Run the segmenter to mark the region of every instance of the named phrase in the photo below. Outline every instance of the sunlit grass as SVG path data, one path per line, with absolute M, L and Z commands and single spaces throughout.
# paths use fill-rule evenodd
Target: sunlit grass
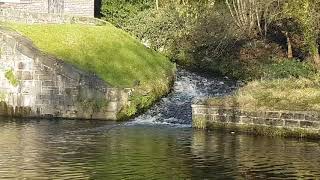
M 124 87 L 132 87 L 136 82 L 145 83 L 149 83 L 152 81 L 166 78 L 173 66 L 168 59 L 152 50 L 145 47 L 135 39 L 130 36 L 122 30 L 116 28 L 110 24 L 103 26 L 67 24 L 63 25 L 36 25 L 14 24 L 5 24 L 14 29 L 34 42 L 35 45 L 44 52 L 51 54 L 65 61 L 74 65 L 80 69 L 94 73 L 113 86 Z
M 318 74 L 308 78 L 291 78 L 271 80 L 261 80 L 253 81 L 249 83 L 245 86 L 241 88 L 236 92 L 234 96 L 223 99 L 214 98 L 209 100 L 208 103 L 214 105 L 237 106 L 243 109 L 256 110 L 282 110 L 305 111 L 320 111 L 320 75 Z

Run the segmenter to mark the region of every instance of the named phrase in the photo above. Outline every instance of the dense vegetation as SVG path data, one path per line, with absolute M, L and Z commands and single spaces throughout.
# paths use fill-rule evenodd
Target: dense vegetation
M 204 71 L 210 74 L 221 74 L 245 81 L 247 85 L 234 94 L 245 107 L 253 107 L 285 109 L 291 108 L 298 109 L 304 106 L 308 109 L 315 110 L 320 110 L 320 99 L 317 94 L 319 76 L 318 70 L 320 66 L 319 50 L 320 10 L 320 0 L 314 0 L 200 0 L 148 0 L 132 1 L 104 0 L 102 12 L 104 18 L 113 22 L 119 27 L 129 32 L 138 38 L 148 46 L 164 54 L 172 60 L 189 69 Z

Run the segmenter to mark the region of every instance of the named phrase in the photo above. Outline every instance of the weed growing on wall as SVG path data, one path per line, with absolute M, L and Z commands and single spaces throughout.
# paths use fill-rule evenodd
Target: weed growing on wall
M 12 85 L 15 87 L 18 86 L 19 82 L 18 78 L 16 77 L 13 71 L 13 69 L 10 69 L 5 71 L 5 76 L 6 78 L 10 83 Z
M 5 101 L 7 94 L 4 92 L 0 91 L 0 101 Z

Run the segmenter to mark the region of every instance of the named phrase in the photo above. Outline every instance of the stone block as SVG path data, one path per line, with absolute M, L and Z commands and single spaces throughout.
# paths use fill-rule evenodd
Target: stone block
M 253 124 L 260 125 L 264 125 L 265 123 L 265 119 L 263 118 L 253 118 Z
M 305 114 L 301 113 L 294 113 L 294 115 L 293 119 L 298 120 L 304 120 L 305 118 Z
M 221 115 L 222 115 L 226 114 L 226 110 L 223 108 L 219 108 L 218 110 L 218 114 Z
M 210 117 L 209 121 L 213 122 L 217 122 L 217 116 L 219 115 L 210 115 Z
M 107 96 L 110 102 L 111 101 L 117 101 L 119 97 L 118 95 L 118 91 L 116 89 L 112 90 L 114 89 L 109 89 L 111 90 L 107 91 Z
M 300 125 L 299 121 L 293 120 L 285 120 L 285 126 L 291 128 L 299 128 L 300 126 Z
M 265 120 L 265 124 L 269 126 L 284 126 L 284 120 L 280 119 L 269 119 L 269 118 Z
M 216 122 L 219 122 L 224 123 L 228 121 L 226 120 L 228 120 L 226 116 L 222 115 L 217 115 L 216 118 Z
M 109 102 L 106 110 L 108 112 L 116 112 L 118 109 L 118 102 Z
M 53 87 L 57 84 L 53 81 L 49 80 L 44 80 L 46 81 L 42 81 L 42 86 L 45 87 Z
M 17 70 L 16 75 L 18 79 L 23 81 L 24 80 L 33 80 L 33 73 L 30 71 L 18 71 Z
M 278 112 L 266 112 L 267 119 L 268 118 L 280 118 L 280 113 Z
M 196 111 L 197 114 L 208 114 L 209 112 L 208 108 L 197 108 Z
M 42 74 L 38 75 L 38 80 L 52 80 L 52 78 L 53 80 L 52 75 L 48 74 Z
M 310 121 L 320 121 L 320 118 L 318 114 L 313 113 L 309 113 L 305 115 L 305 120 Z
M 240 123 L 240 116 L 236 115 L 231 115 L 233 116 L 228 116 L 228 122 L 236 123 Z
M 241 113 L 238 109 L 234 108 L 236 109 L 227 109 L 225 113 L 230 116 L 240 116 L 241 114 Z
M 316 129 L 320 129 L 320 123 L 319 122 L 309 121 L 301 121 L 300 123 L 300 127 L 303 128 L 309 128 Z
M 252 124 L 253 122 L 253 118 L 245 116 L 242 116 L 240 117 L 241 123 L 246 124 Z
M 243 116 L 252 117 L 259 117 L 259 113 L 258 112 L 248 111 L 241 111 L 241 115 Z
M 293 116 L 294 118 L 294 114 L 292 113 L 281 113 L 281 114 L 280 118 L 283 119 L 294 119 Z
M 216 108 L 209 108 L 208 112 L 209 110 L 209 114 L 213 115 L 217 115 L 218 113 L 218 109 Z

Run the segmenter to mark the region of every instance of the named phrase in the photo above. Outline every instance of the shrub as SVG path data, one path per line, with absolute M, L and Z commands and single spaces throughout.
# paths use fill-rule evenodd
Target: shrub
M 166 6 L 156 11 L 152 10 L 152 9 L 141 12 L 135 17 L 125 23 L 123 29 L 130 32 L 144 42 L 148 46 L 163 53 L 171 59 L 186 67 L 198 68 L 201 67 L 207 67 L 214 61 L 218 61 L 225 56 L 231 56 L 235 45 L 237 41 L 237 32 L 231 23 L 231 19 L 226 12 L 224 12 L 223 8 L 218 8 L 211 6 L 198 6 L 178 5 L 177 4 L 170 6 Z
M 101 12 L 103 16 L 103 20 L 104 19 L 112 23 L 116 26 L 118 27 L 122 27 L 124 23 L 135 16 L 140 12 L 151 8 L 154 6 L 154 0 L 103 0 L 102 3 Z
M 316 73 L 316 70 L 310 63 L 300 62 L 298 60 L 292 59 L 280 59 L 278 63 L 269 64 L 267 65 L 263 68 L 264 74 L 263 78 L 268 79 L 287 78 L 291 77 L 298 78 L 302 78 L 302 77 L 306 78 Z

